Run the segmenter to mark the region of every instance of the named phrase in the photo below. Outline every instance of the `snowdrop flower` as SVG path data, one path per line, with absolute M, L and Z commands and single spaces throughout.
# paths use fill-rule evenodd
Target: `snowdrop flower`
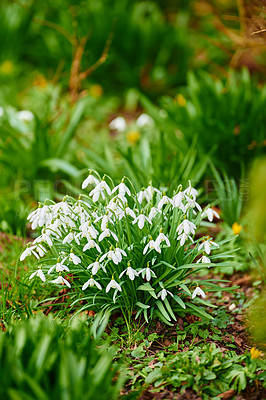
M 202 262 L 203 263 L 211 263 L 211 261 L 207 256 L 203 255 L 197 262 L 198 263 Z
M 43 242 L 47 243 L 49 247 L 52 247 L 53 245 L 53 243 L 50 237 L 50 235 L 48 231 L 45 230 L 47 229 L 43 229 L 42 232 L 42 234 L 33 241 L 34 245 L 36 243 Z
M 129 276 L 130 280 L 134 280 L 137 275 L 138 277 L 138 272 L 131 267 L 129 262 L 128 265 L 128 266 L 119 276 L 120 279 L 124 274 L 125 273 Z
M 107 183 L 104 180 L 97 184 L 96 187 L 88 194 L 93 197 L 92 198 L 93 202 L 98 202 L 100 195 L 104 201 L 105 199 L 105 195 L 104 191 L 106 191 L 108 195 L 111 195 L 111 190 Z
M 92 225 L 90 220 L 85 222 L 79 228 L 82 232 L 82 236 L 84 237 L 96 239 L 98 235 L 98 232 L 96 228 Z
M 195 202 L 197 195 L 198 197 L 198 191 L 194 188 L 191 186 L 191 181 L 189 181 L 189 186 L 188 188 L 184 190 L 184 192 L 187 196 L 192 197 L 192 198 Z
M 161 297 L 162 300 L 165 300 L 166 297 L 169 293 L 173 298 L 173 294 L 169 291 L 165 289 L 163 289 L 158 293 L 158 297 Z
M 126 256 L 127 254 L 121 249 L 117 248 L 114 250 L 113 251 L 112 246 L 109 251 L 102 256 L 99 261 L 102 262 L 106 257 L 110 260 L 112 260 L 117 266 L 122 260 L 122 255 Z
M 150 185 L 143 191 L 145 199 L 146 199 L 148 203 L 149 202 L 151 201 L 155 192 L 158 192 L 156 193 L 161 194 L 160 190 L 159 190 L 155 188 L 151 185 Z
M 150 219 L 143 214 L 142 213 L 137 217 L 132 222 L 133 225 L 138 222 L 138 225 L 139 229 L 143 229 L 145 221 L 149 222 L 152 226 L 152 223 Z
M 147 114 L 146 113 L 143 113 L 137 118 L 136 122 L 137 126 L 141 128 L 142 127 L 150 125 L 150 126 L 154 124 L 154 122 L 152 118 Z
M 144 278 L 145 275 L 147 281 L 150 281 L 151 277 L 155 277 L 155 278 L 157 277 L 154 272 L 154 271 L 149 268 L 149 266 L 145 268 L 144 268 L 139 271 L 139 274 L 142 274 L 142 278 Z
M 193 223 L 187 219 L 183 219 L 185 220 L 178 226 L 176 231 L 177 231 L 179 235 L 182 233 L 183 230 L 186 235 L 188 235 L 190 233 L 195 234 L 196 227 L 194 223 Z
M 126 127 L 127 127 L 126 120 L 122 117 L 118 117 L 114 119 L 109 123 L 109 125 L 110 129 L 119 131 L 120 132 L 125 131 Z
M 38 276 L 44 283 L 46 280 L 46 278 L 42 270 L 39 268 L 38 270 L 34 272 L 30 275 L 29 280 L 31 280 L 35 275 Z
M 194 200 L 189 198 L 190 197 L 186 196 L 186 199 L 188 203 L 187 203 L 185 208 L 186 210 L 186 212 L 189 208 L 193 208 L 192 209 L 196 207 L 198 210 L 199 211 L 201 212 L 202 210 L 201 206 Z M 196 214 L 195 211 L 194 214 Z
M 219 245 L 210 239 L 213 239 L 211 238 L 207 240 L 202 241 L 204 242 L 202 243 L 201 243 L 198 249 L 199 250 L 201 250 L 203 247 L 206 254 L 210 254 L 211 249 L 211 245 L 215 246 L 215 247 L 219 248 Z
M 163 206 L 169 203 L 173 205 L 173 203 L 172 199 L 171 199 L 167 196 L 164 194 L 161 200 L 159 201 L 158 206 L 157 206 L 159 210 L 161 210 Z
M 185 196 L 184 192 L 180 191 L 173 197 L 173 207 L 175 208 L 179 208 L 184 213 L 186 212 L 186 208 L 184 204 L 183 203 L 184 198 L 185 200 Z
M 51 274 L 54 269 L 56 269 L 56 272 L 61 272 L 65 270 L 68 272 L 69 272 L 69 268 L 62 263 L 64 262 L 60 262 L 60 259 L 58 259 L 56 264 L 49 268 L 51 269 L 48 270 L 48 274 Z
M 206 296 L 203 290 L 199 287 L 197 287 L 194 291 L 192 295 L 192 299 L 193 299 L 198 295 L 202 297 L 203 298 L 207 297 Z
M 84 290 L 89 286 L 95 286 L 100 290 L 102 289 L 101 285 L 92 278 L 91 278 L 82 286 L 82 290 Z
M 183 246 L 186 241 L 189 238 L 190 239 L 192 243 L 194 243 L 193 239 L 190 237 L 192 236 L 190 236 L 184 232 L 184 233 L 179 235 L 177 238 L 177 240 L 180 240 L 180 246 Z
M 77 256 L 71 251 L 71 253 L 69 255 L 69 260 L 72 261 L 75 265 L 79 265 L 77 264 L 81 263 L 81 259 Z
M 40 258 L 38 254 L 36 252 L 36 250 L 35 252 L 37 246 L 32 246 L 30 247 L 26 247 L 26 248 L 23 252 L 20 257 L 20 261 L 24 261 L 27 256 L 32 255 L 33 255 L 38 259 Z
M 36 247 L 36 252 L 38 252 L 39 256 L 42 257 L 44 256 L 47 251 L 41 244 L 37 244 Z
M 82 184 L 82 188 L 83 190 L 89 185 L 97 185 L 101 182 L 90 173 L 88 177 L 84 180 Z
M 121 197 L 125 197 L 125 194 L 129 194 L 127 195 L 131 196 L 131 193 L 128 187 L 124 184 L 123 179 L 122 182 L 118 185 L 112 190 L 112 194 L 116 192 L 118 189 L 119 195 L 117 196 Z
M 146 197 L 145 196 L 145 192 L 146 191 L 142 190 L 141 191 L 137 193 L 137 199 L 140 204 L 141 204 Z
M 52 214 L 50 209 L 49 206 L 45 205 L 42 207 L 39 206 L 39 207 L 31 213 L 29 215 L 27 219 L 32 223 L 32 228 L 33 230 L 37 228 L 37 226 L 41 227 L 47 223 L 49 223 L 50 222 L 52 218 Z
M 31 111 L 27 110 L 24 110 L 17 112 L 16 115 L 18 119 L 24 122 L 30 122 L 34 119 L 34 115 Z
M 80 244 L 80 242 L 78 238 L 74 233 L 73 231 L 70 231 L 66 237 L 64 238 L 62 242 L 63 244 L 70 243 L 74 240 L 75 240 L 75 241 L 79 246 Z
M 100 235 L 98 239 L 100 243 L 105 237 L 110 237 L 112 236 L 118 243 L 118 238 L 115 233 L 110 230 L 111 229 L 106 228 Z
M 161 213 L 163 212 L 155 207 L 152 207 L 150 211 L 149 216 L 148 216 L 151 221 L 157 214 L 158 213 L 162 214 Z
M 83 252 L 84 252 L 89 249 L 94 248 L 96 248 L 99 253 L 101 253 L 101 249 L 97 243 L 92 239 L 90 239 L 87 244 L 83 247 Z
M 144 253 L 145 255 L 148 250 L 149 249 L 153 249 L 157 251 L 159 253 L 161 253 L 160 245 L 161 244 L 153 240 L 152 239 L 150 236 L 150 241 L 148 243 L 145 247 L 143 251 L 143 255 Z
M 104 266 L 99 263 L 98 258 L 97 258 L 95 262 L 90 264 L 87 268 L 88 269 L 92 268 L 92 275 L 98 274 L 97 273 L 98 271 L 101 267 L 106 274 L 106 270 Z
M 203 212 L 202 217 L 203 218 L 207 217 L 210 222 L 212 222 L 214 217 L 218 218 L 219 219 L 220 217 L 218 213 L 216 212 L 218 211 L 216 211 L 211 208 L 208 208 Z
M 69 287 L 70 288 L 71 286 L 69 282 L 60 275 L 57 278 L 51 281 L 52 283 L 65 285 Z
M 119 291 L 122 291 L 121 287 L 113 278 L 113 276 L 111 280 L 109 283 L 106 288 L 106 293 L 108 293 L 109 292 L 111 288 L 116 289 Z
M 127 206 L 125 209 L 125 214 L 130 216 L 134 219 L 136 218 L 136 214 L 135 213 L 132 209 Z
M 64 198 L 63 201 L 60 202 L 56 204 L 51 206 L 52 209 L 55 215 L 57 213 L 61 213 L 65 216 L 73 213 L 71 207 L 66 200 L 66 198 Z
M 170 247 L 170 242 L 166 235 L 163 234 L 162 229 L 161 229 L 159 234 L 155 241 L 155 244 L 156 242 L 159 246 L 163 241 L 165 241 L 167 246 Z

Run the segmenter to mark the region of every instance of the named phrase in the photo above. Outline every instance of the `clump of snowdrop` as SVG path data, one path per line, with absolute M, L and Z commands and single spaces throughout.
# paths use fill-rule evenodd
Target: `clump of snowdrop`
M 80 300 L 86 299 L 88 308 L 98 311 L 102 308 L 120 309 L 125 317 L 136 313 L 136 318 L 142 313 L 146 320 L 156 314 L 168 324 L 178 312 L 200 313 L 200 308 L 195 304 L 190 307 L 193 302 L 200 302 L 205 293 L 200 287 L 208 286 L 209 282 L 193 280 L 193 271 L 208 266 L 212 266 L 212 250 L 219 250 L 219 246 L 212 238 L 195 236 L 203 218 L 213 219 L 218 216 L 209 208 L 202 210 L 197 201 L 198 191 L 189 184 L 185 190 L 178 186 L 172 196 L 151 185 L 137 192 L 130 181 L 125 177 L 116 186 L 108 176 L 100 177 L 95 171 L 91 171 L 81 186 L 87 191 L 76 199 L 67 196 L 59 203 L 47 201 L 29 214 L 28 219 L 32 225 L 32 229 L 38 229 L 40 234 L 24 251 L 21 256 L 21 261 L 30 256 L 36 257 L 38 269 L 30 275 L 29 279 L 39 279 L 46 284 L 51 284 L 67 286 L 76 296 L 75 305 Z

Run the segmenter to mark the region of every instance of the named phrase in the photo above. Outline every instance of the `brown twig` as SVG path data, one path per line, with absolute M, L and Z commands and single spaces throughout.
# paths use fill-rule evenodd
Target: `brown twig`
M 86 78 L 93 72 L 101 65 L 106 61 L 109 51 L 113 38 L 114 34 L 114 30 L 112 30 L 109 34 L 108 38 L 107 39 L 102 53 L 99 59 L 90 67 L 85 71 L 79 74 L 79 77 L 80 81 Z
M 59 25 L 56 24 L 50 21 L 44 20 L 37 17 L 34 17 L 33 20 L 34 22 L 44 26 L 46 26 L 55 30 L 65 37 L 73 46 L 75 40 L 66 30 Z
M 70 94 L 72 102 L 73 102 L 77 101 L 80 84 L 79 71 L 80 65 L 84 51 L 84 50 L 87 40 L 86 36 L 85 38 L 81 39 L 80 43 L 77 46 L 72 63 L 70 76 L 69 85 Z

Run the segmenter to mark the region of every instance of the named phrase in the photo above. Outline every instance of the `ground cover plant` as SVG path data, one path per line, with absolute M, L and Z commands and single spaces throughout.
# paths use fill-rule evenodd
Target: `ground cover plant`
M 92 333 L 84 319 L 73 321 L 72 325 L 68 326 L 52 316 L 36 315 L 28 320 L 15 324 L 10 324 L 5 331 L 0 333 L 0 348 L 1 382 L 0 397 L 7 399 L 44 399 L 90 399 L 94 398 L 103 399 L 117 399 L 125 377 L 118 373 L 118 364 L 114 364 L 112 358 L 113 349 L 106 344 L 99 349 L 97 345 L 97 338 L 93 339 Z

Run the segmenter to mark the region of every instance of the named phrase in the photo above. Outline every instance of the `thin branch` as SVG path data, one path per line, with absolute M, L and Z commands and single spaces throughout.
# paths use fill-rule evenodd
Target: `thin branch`
M 34 22 L 44 26 L 46 26 L 55 30 L 65 37 L 72 45 L 74 44 L 75 40 L 66 30 L 59 25 L 56 24 L 50 21 L 44 20 L 37 17 L 34 17 L 33 20 Z
M 110 48 L 113 39 L 114 33 L 114 29 L 112 29 L 112 30 L 109 34 L 104 47 L 101 57 L 90 67 L 85 71 L 79 74 L 79 79 L 82 80 L 86 78 L 93 72 L 101 65 L 106 61 Z

